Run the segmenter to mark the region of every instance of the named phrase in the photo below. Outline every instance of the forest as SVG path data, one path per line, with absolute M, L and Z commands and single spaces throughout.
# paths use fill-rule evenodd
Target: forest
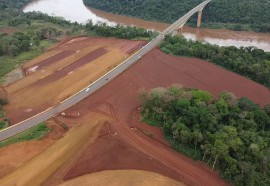
M 208 61 L 222 67 L 241 75 L 244 76 L 270 88 L 270 53 L 264 52 L 263 50 L 252 47 L 243 47 L 237 48 L 233 46 L 227 47 L 220 47 L 216 45 L 212 45 L 208 43 L 203 43 L 201 42 L 188 40 L 181 36 L 173 36 L 167 35 L 164 42 L 160 45 L 161 50 L 167 54 L 200 58 Z
M 203 26 L 213 28 L 221 28 L 225 27 L 234 30 L 252 30 L 258 32 L 270 32 L 270 5 L 269 0 L 213 0 L 203 11 Z M 147 20 L 158 21 L 172 23 L 193 8 L 202 2 L 202 0 L 169 0 L 165 1 L 161 0 L 127 0 L 123 1 L 117 0 L 83 0 L 85 5 L 113 13 L 135 17 Z M 188 23 L 192 25 L 196 25 L 196 15 L 194 15 Z
M 237 186 L 248 185 L 255 185 L 266 186 L 270 185 L 270 104 L 263 108 L 244 97 L 238 100 L 232 93 L 226 92 L 222 92 L 216 99 L 208 92 L 201 90 L 187 88 L 183 88 L 177 85 L 173 85 L 167 88 L 160 87 L 148 91 L 142 90 L 139 94 L 139 99 L 142 105 L 141 113 L 142 117 L 142 121 L 155 126 L 161 127 L 166 138 L 170 141 L 173 148 L 195 159 L 200 160 L 215 170 L 220 171 L 220 176 Z

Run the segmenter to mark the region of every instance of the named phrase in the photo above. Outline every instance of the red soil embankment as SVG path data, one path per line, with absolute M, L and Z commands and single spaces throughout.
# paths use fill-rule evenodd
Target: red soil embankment
M 179 179 L 176 172 L 171 169 L 160 162 L 152 158 L 138 150 L 132 147 L 124 141 L 121 140 L 117 135 L 120 131 L 115 128 L 112 123 L 108 123 L 103 126 L 100 132 L 99 137 L 94 144 L 89 147 L 84 153 L 80 159 L 75 165 L 67 174 L 64 178 L 65 180 L 77 177 L 83 175 L 87 172 L 88 173 L 93 173 L 98 172 L 104 170 L 122 170 L 129 169 L 144 170 L 152 172 L 156 172 L 161 174 L 175 179 Z

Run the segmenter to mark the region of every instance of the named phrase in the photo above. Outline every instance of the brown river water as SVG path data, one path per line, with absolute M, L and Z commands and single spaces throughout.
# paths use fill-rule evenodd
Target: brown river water
M 108 25 L 113 26 L 117 24 L 131 25 L 159 31 L 163 30 L 169 25 L 165 23 L 148 21 L 129 17 L 117 15 L 98 10 L 92 8 L 88 8 L 83 4 L 82 0 L 39 0 L 31 3 L 27 5 L 24 9 L 25 12 L 34 11 L 38 11 L 54 16 L 63 17 L 63 18 L 74 22 L 76 21 L 83 24 L 91 19 L 93 23 L 102 22 L 106 22 Z M 219 29 L 213 29 L 184 27 L 182 34 L 185 38 L 193 40 L 197 40 L 214 44 L 221 46 L 234 46 L 238 47 L 243 46 L 253 46 L 270 52 L 270 33 L 259 33 L 239 31 L 234 31 Z

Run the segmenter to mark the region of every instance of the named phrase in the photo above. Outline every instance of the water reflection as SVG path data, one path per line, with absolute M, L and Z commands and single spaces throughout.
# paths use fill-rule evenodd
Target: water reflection
M 224 39 L 208 37 L 198 37 L 198 35 L 192 33 L 188 33 L 184 32 L 182 35 L 187 39 L 189 40 L 206 42 L 220 46 L 234 46 L 240 48 L 241 46 L 245 47 L 254 46 L 264 49 L 266 51 L 270 51 L 270 43 L 256 40 L 252 39 L 243 40 L 239 39 Z
M 98 22 L 105 22 L 109 25 L 112 26 L 117 24 L 114 22 L 108 21 L 108 20 L 97 16 L 87 9 L 84 5 L 82 0 L 38 0 L 40 1 L 35 1 L 29 4 L 25 7 L 23 11 L 25 12 L 38 11 L 53 16 L 62 17 L 67 20 L 74 22 L 76 21 L 79 23 L 85 24 L 91 18 L 94 24 Z
M 62 17 L 73 22 L 77 21 L 77 22 L 82 24 L 86 23 L 91 18 L 94 24 L 100 21 L 106 23 L 111 26 L 116 25 L 116 23 L 128 25 L 132 25 L 149 29 L 154 29 L 160 31 L 164 30 L 168 25 L 168 24 L 150 21 L 146 21 L 139 19 L 123 16 L 117 15 L 102 11 L 91 8 L 85 7 L 82 0 L 39 0 L 31 3 L 24 8 L 24 12 L 35 11 L 39 11 L 50 15 Z M 238 47 L 243 46 L 254 46 L 258 48 L 262 49 L 266 51 L 270 51 L 270 34 L 268 33 L 240 32 L 226 30 L 204 29 L 206 28 L 200 29 L 192 28 L 188 27 L 184 27 L 184 32 L 181 34 L 185 37 L 189 39 L 203 41 L 207 42 L 221 46 L 234 46 Z

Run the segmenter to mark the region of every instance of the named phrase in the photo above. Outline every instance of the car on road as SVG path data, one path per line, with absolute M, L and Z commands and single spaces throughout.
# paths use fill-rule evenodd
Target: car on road
M 86 91 L 87 93 L 90 89 L 91 88 L 86 88 L 85 92 Z

